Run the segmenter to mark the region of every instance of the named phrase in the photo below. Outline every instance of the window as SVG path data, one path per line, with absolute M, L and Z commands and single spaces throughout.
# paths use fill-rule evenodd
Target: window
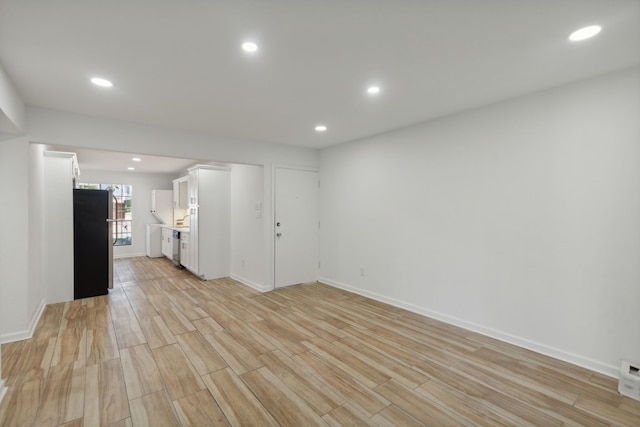
M 132 186 L 124 184 L 107 184 L 85 183 L 80 183 L 78 188 L 85 189 L 106 190 L 113 189 L 113 211 L 111 214 L 112 218 L 116 220 L 113 224 L 113 246 L 123 246 L 132 244 Z

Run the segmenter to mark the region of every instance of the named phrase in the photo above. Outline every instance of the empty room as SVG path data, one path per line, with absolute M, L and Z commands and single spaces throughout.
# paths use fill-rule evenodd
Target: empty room
M 639 426 L 640 419 L 640 4 L 637 0 L 196 0 L 72 1 L 0 0 L 0 221 L 4 226 L 0 247 L 0 426 L 310 426 Z

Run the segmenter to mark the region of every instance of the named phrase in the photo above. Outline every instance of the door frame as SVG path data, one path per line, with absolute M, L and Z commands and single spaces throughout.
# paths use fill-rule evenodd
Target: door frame
M 270 232 L 271 258 L 271 262 L 272 272 L 271 277 L 273 290 L 278 289 L 276 286 L 276 241 L 275 237 L 276 231 L 276 192 L 277 188 L 276 173 L 276 169 L 286 169 L 300 171 L 314 172 L 318 173 L 318 178 L 320 183 L 320 168 L 299 166 L 295 166 L 280 164 L 272 164 L 271 177 L 272 186 L 271 197 L 271 223 L 269 228 Z M 320 206 L 320 195 L 318 194 L 319 198 L 318 202 L 318 206 Z M 321 253 L 318 250 L 318 255 Z

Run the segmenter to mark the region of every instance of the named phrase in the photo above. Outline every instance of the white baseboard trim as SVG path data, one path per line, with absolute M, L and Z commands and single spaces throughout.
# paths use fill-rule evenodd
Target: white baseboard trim
M 0 403 L 1 403 L 6 394 L 6 393 L 8 389 L 5 385 L 4 380 L 3 381 L 0 377 Z M 0 368 L 0 372 L 1 374 L 1 370 Z M 1 365 L 0 367 L 1 369 Z
M 146 253 L 135 253 L 131 254 L 124 254 L 114 255 L 113 258 L 116 259 L 130 258 L 139 257 L 145 257 L 146 255 Z
M 47 304 L 46 305 L 45 299 L 42 299 L 34 317 L 32 319 L 31 324 L 29 330 L 29 337 L 30 339 L 35 331 L 35 330 Z
M 416 305 L 341 283 L 325 277 L 320 277 L 318 281 L 337 288 L 345 290 L 419 314 L 437 320 L 511 344 L 582 367 L 614 378 L 618 377 L 619 367 L 594 360 L 540 343 L 487 327 L 452 316 L 430 310 Z
M 260 292 L 267 292 L 273 290 L 271 287 L 265 286 L 249 280 L 240 276 L 236 275 L 232 273 L 231 275 L 230 273 L 230 278 L 239 282 L 256 290 Z
M 33 334 L 43 312 L 46 306 L 45 300 L 43 299 L 31 320 L 29 328 L 26 330 L 14 332 L 3 334 L 0 338 L 0 344 L 3 344 L 23 340 L 32 338 Z

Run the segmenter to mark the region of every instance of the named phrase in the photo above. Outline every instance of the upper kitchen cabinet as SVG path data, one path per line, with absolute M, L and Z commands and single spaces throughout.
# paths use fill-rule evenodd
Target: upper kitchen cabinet
M 226 277 L 230 275 L 231 226 L 230 221 L 230 168 L 205 165 L 197 165 L 189 169 L 188 184 L 189 200 L 190 241 L 188 247 L 189 270 L 199 277 L 205 280 Z
M 186 176 L 173 180 L 173 208 L 188 209 L 189 205 L 189 198 L 188 177 Z
M 173 216 L 172 202 L 173 192 L 170 190 L 151 190 L 151 208 L 150 212 L 163 224 L 173 224 L 174 219 Z

